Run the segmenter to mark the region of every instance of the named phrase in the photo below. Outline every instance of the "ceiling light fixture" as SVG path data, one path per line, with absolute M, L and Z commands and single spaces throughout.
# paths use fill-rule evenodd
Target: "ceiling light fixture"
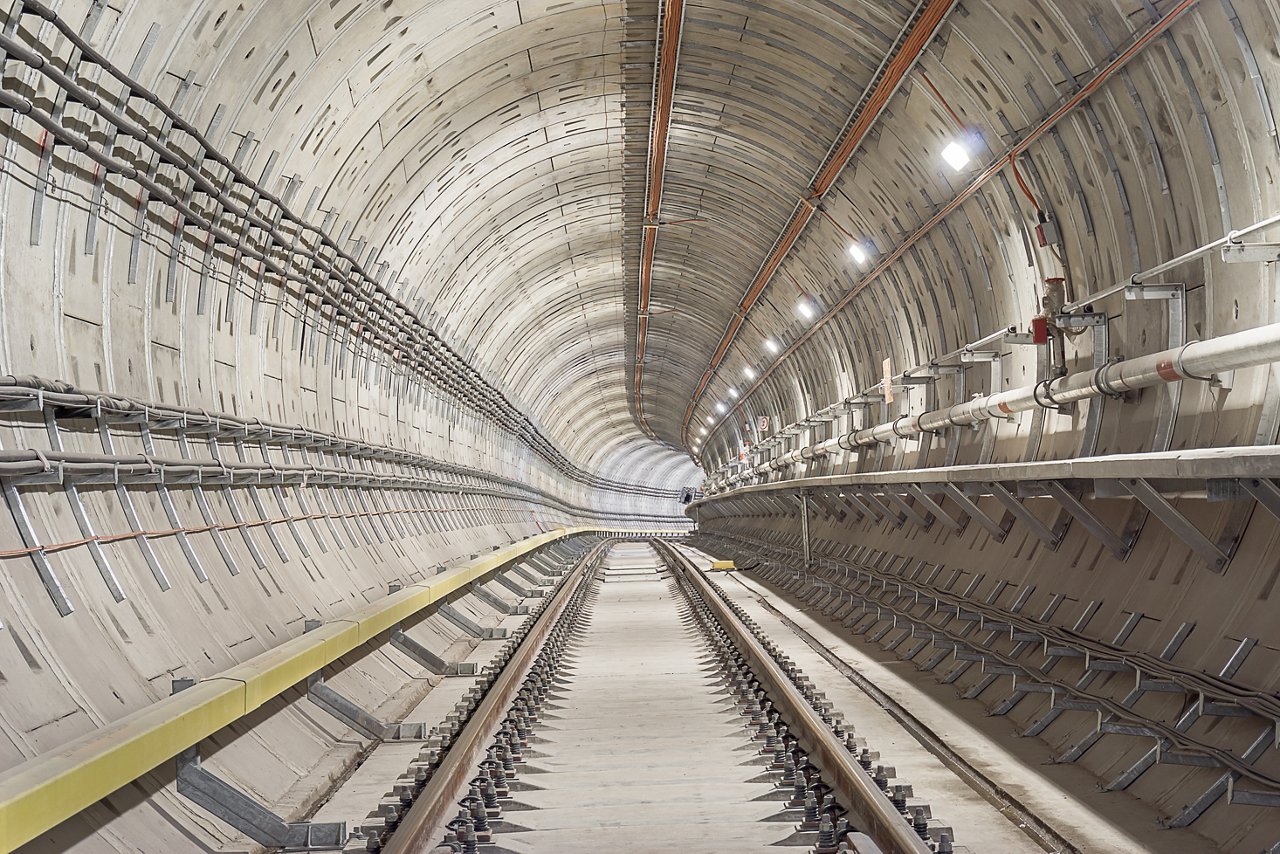
M 779 344 L 774 339 L 770 338 L 765 340 L 765 347 L 770 353 L 775 355 L 779 353 L 780 349 Z
M 736 388 L 730 387 L 728 390 L 730 397 L 734 399 L 739 399 L 739 393 Z
M 743 370 L 743 376 L 749 381 L 753 381 L 756 379 L 757 375 L 754 369 L 750 366 L 746 366 Z
M 805 298 L 801 298 L 797 304 L 797 311 L 806 320 L 814 318 L 815 310 L 809 299 Z
M 709 415 L 705 419 L 707 424 L 713 424 L 714 420 L 713 416 Z
M 704 436 L 707 435 L 708 431 L 706 427 L 702 427 L 701 429 L 700 427 L 700 434 Z
M 953 141 L 943 148 L 941 155 L 946 162 L 956 171 L 963 169 L 970 162 L 970 154 L 964 145 L 957 141 Z
M 848 251 L 855 263 L 860 264 L 864 264 L 868 258 L 868 254 L 860 242 L 852 242 Z
M 717 413 L 722 414 L 726 412 L 727 408 L 724 402 L 718 400 L 715 404 L 715 409 Z

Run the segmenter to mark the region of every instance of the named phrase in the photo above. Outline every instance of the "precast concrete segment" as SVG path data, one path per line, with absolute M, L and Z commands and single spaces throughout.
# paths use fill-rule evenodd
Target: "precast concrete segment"
M 858 730 L 874 743 L 884 743 L 899 767 L 928 790 L 938 809 L 966 830 L 966 842 L 971 834 L 976 848 L 1014 827 L 992 806 L 971 789 L 958 787 L 959 780 L 931 753 L 911 738 L 880 704 L 850 684 L 840 686 L 846 679 L 787 625 L 782 616 L 798 624 L 829 651 L 894 698 L 1005 792 L 1015 794 L 1022 806 L 1053 827 L 1081 852 L 1125 851 L 1140 854 L 1161 851 L 1168 838 L 1151 817 L 1146 830 L 1116 820 L 1122 812 L 1147 814 L 1151 809 L 1133 799 L 1099 791 L 1088 773 L 1068 765 L 1055 766 L 1056 777 L 1051 779 L 1037 766 L 1052 763 L 1052 752 L 1026 747 L 1032 740 L 1020 740 L 1015 747 L 992 738 L 987 728 L 973 724 L 952 700 L 950 687 L 939 686 L 946 696 L 928 696 L 922 687 L 902 675 L 900 667 L 886 666 L 867 645 L 847 641 L 826 622 L 780 596 L 749 573 L 735 572 L 721 575 L 723 590 L 766 628 L 778 645 L 825 688 L 829 697 L 858 725 Z M 983 812 L 1000 815 L 1002 827 L 981 820 Z M 992 841 L 986 850 L 1004 851 Z M 892 665 L 898 659 L 885 655 Z
M 388 790 L 388 781 L 397 780 L 428 745 L 428 740 L 378 743 L 356 770 L 330 793 L 327 800 L 312 816 L 312 821 L 346 821 L 349 827 L 357 827 Z M 453 713 L 466 694 L 482 682 L 477 676 L 432 676 L 433 686 L 424 698 L 403 716 L 405 723 L 423 723 L 428 727 L 439 726 Z M 496 640 L 471 641 L 473 649 L 464 637 L 457 642 L 470 652 L 461 660 L 476 664 L 477 673 L 486 667 L 497 666 L 503 642 Z M 527 615 L 502 618 L 501 625 L 513 634 L 531 618 Z
M 1201 341 L 1195 341 L 1149 355 L 1111 362 L 1093 371 L 1083 371 L 984 396 L 980 395 L 948 407 L 899 418 L 840 435 L 811 446 L 798 448 L 765 463 L 746 469 L 728 479 L 728 486 L 820 456 L 959 426 L 968 426 L 1025 412 L 1055 407 L 1099 397 L 1118 394 L 1190 379 L 1205 381 L 1236 370 L 1268 365 L 1280 359 L 1280 324 L 1270 324 Z M 726 484 L 715 484 L 717 492 Z
M 722 691 L 696 628 L 682 622 L 680 599 L 660 570 L 661 562 L 649 546 L 623 543 L 610 551 L 588 623 L 562 670 L 563 682 L 536 734 L 542 739 L 526 756 L 530 766 L 546 773 L 523 773 L 522 779 L 538 788 L 514 793 L 519 801 L 534 809 L 507 812 L 507 819 L 529 830 L 497 836 L 500 846 L 515 852 L 593 853 L 603 850 L 657 852 L 766 852 L 790 831 L 790 824 L 761 821 L 778 812 L 780 803 L 759 798 L 769 790 L 753 779 L 763 768 L 749 761 L 756 749 L 743 731 L 742 718 Z
M 447 573 L 403 589 L 348 616 L 283 643 L 246 662 L 10 770 L 0 784 L 0 850 L 12 850 L 144 774 L 198 741 L 247 715 L 303 679 L 437 601 L 528 552 L 571 535 L 599 529 L 561 529 L 533 537 L 465 563 Z
M 926 796 L 935 814 L 941 815 L 963 832 L 962 843 L 974 850 L 1014 854 L 1018 852 L 1037 852 L 1044 850 L 1012 824 L 997 808 L 968 786 L 932 754 L 919 744 L 881 708 L 802 642 L 775 616 L 758 601 L 756 591 L 739 583 L 740 573 L 735 571 L 719 575 L 720 586 L 730 599 L 740 605 L 802 670 L 815 681 L 854 730 L 891 760 L 901 777 L 910 779 L 922 796 Z
M 900 33 L 891 53 L 877 71 L 875 85 L 859 101 L 832 147 L 756 275 L 748 286 L 735 314 L 730 320 L 686 408 L 681 427 L 681 441 L 687 444 L 694 411 L 730 349 L 747 318 L 791 250 L 797 243 L 823 199 L 886 108 L 889 101 L 909 75 L 955 5 L 954 0 L 931 0 L 917 6 L 909 26 Z
M 1246 806 L 1223 799 L 1193 829 L 1153 831 L 1161 818 L 1195 803 L 1219 771 L 1205 770 L 1194 777 L 1171 765 L 1185 732 L 1162 724 L 1185 709 L 1215 708 L 1212 700 L 1187 702 L 1181 695 L 1159 705 L 1149 688 L 1169 684 L 1145 667 L 1142 682 L 1123 677 L 1093 681 L 1084 658 L 1057 657 L 1058 643 L 1023 642 L 1033 633 L 999 626 L 989 615 L 979 615 L 1009 584 L 998 577 L 982 585 L 981 572 L 954 576 L 966 599 L 957 612 L 913 588 L 910 572 L 865 584 L 863 575 L 846 587 L 829 568 L 844 563 L 820 553 L 812 582 L 784 567 L 799 565 L 795 549 L 776 549 L 767 543 L 716 538 L 703 541 L 712 553 L 734 554 L 740 565 L 757 564 L 754 575 L 768 582 L 772 603 L 801 603 L 805 616 L 796 618 L 791 630 L 806 635 L 797 625 L 807 616 L 833 627 L 836 635 L 868 641 L 847 646 L 853 657 L 833 659 L 826 655 L 841 643 L 817 632 L 811 648 L 870 693 L 893 700 L 887 685 L 898 682 L 897 702 L 929 731 L 949 734 L 939 754 L 974 730 L 958 730 L 957 723 L 964 720 L 999 747 L 986 752 L 981 738 L 959 742 L 978 756 L 970 763 L 1019 799 L 1032 815 L 1044 821 L 1061 808 L 1061 787 L 1087 802 L 1075 815 L 1097 812 L 1155 851 L 1270 851 L 1276 839 L 1269 809 L 1250 812 Z M 1075 609 L 1053 590 L 1056 583 L 1046 572 L 1002 602 L 1017 623 L 1019 611 L 1083 631 L 1099 599 L 1082 597 Z M 1260 725 L 1245 718 L 1212 720 L 1198 734 L 1216 739 L 1208 752 L 1215 757 L 1231 749 L 1239 754 L 1261 730 L 1270 742 L 1273 730 L 1265 719 Z M 1060 668 L 1051 675 L 1052 693 L 1019 697 L 1019 685 L 1011 694 L 1001 666 L 1015 651 L 1033 669 Z M 1162 632 L 1148 639 L 1166 660 L 1178 655 L 1194 624 L 1161 614 Z M 1231 679 L 1253 643 L 1239 620 L 1229 630 L 1247 640 L 1227 647 L 1230 655 L 1195 666 Z M 1118 807 L 1115 801 L 1096 798 L 1099 777 L 1106 781 L 1131 767 L 1143 778 L 1126 791 L 1141 800 Z M 1150 749 L 1147 724 L 1153 729 L 1174 729 L 1175 735 L 1161 747 L 1165 765 L 1136 764 Z M 1100 719 L 1118 725 L 1104 733 L 1092 697 L 1100 697 L 1100 707 L 1122 696 L 1126 714 Z M 1090 656 L 1090 662 L 1133 660 L 1144 654 L 1131 649 L 1114 656 Z M 868 556 L 871 545 L 846 558 L 878 567 L 884 562 Z M 862 667 L 868 653 L 884 665 L 875 676 Z M 1019 760 L 1027 769 L 1022 779 L 995 776 L 1018 766 Z M 1136 845 L 1108 842 L 1092 850 L 1132 850 Z M 1133 644 L 1127 628 L 1113 635 L 1116 644 Z M 1030 803 L 1026 791 L 1043 795 L 1048 809 Z M 1099 764 L 1076 763 L 1089 748 Z M 998 568 L 998 557 L 981 568 L 992 575 Z M 921 564 L 906 559 L 899 565 L 915 569 Z M 1058 728 L 1046 736 L 1042 720 Z M 956 690 L 973 703 L 956 703 Z M 999 757 L 1006 751 L 1016 758 L 1008 763 Z M 1011 734 L 1043 737 L 1011 740 Z M 1114 732 L 1099 750 L 1094 744 Z M 1125 614 L 1126 627 L 1137 619 Z M 892 680 L 881 689 L 882 675 Z M 1082 714 L 1066 714 L 1074 705 Z M 1150 796 L 1157 789 L 1165 800 Z

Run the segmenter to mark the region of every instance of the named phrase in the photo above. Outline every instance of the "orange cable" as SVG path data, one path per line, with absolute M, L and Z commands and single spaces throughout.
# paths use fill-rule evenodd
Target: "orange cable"
M 97 542 L 107 544 L 143 537 L 149 540 L 178 535 L 245 529 L 292 522 L 325 519 L 350 519 L 365 517 L 420 513 L 436 513 L 459 512 L 467 510 L 504 512 L 510 508 L 475 506 L 445 508 L 395 508 L 382 511 L 368 511 L 345 513 L 315 513 L 256 520 L 236 523 L 210 524 L 169 529 L 139 530 L 107 534 L 16 549 L 0 550 L 0 559 L 28 556 L 34 553 L 54 553 Z

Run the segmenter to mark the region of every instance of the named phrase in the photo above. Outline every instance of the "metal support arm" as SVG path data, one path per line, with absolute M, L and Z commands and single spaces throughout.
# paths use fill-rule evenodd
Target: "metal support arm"
M 180 753 L 176 761 L 177 792 L 262 846 L 295 851 L 339 850 L 347 843 L 347 822 L 310 822 L 288 823 L 247 795 L 201 766 L 197 747 L 192 747 Z

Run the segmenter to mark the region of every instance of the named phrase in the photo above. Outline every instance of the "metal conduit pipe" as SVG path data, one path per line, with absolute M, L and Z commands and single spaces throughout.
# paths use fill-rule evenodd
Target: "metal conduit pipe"
M 973 181 L 933 214 L 879 261 L 863 278 L 846 291 L 830 308 L 791 343 L 739 398 L 726 415 L 712 427 L 712 437 L 773 374 L 776 369 L 795 353 L 860 293 L 878 279 L 938 224 L 999 174 L 1067 115 L 1087 99 L 1136 55 L 1196 4 L 1197 0 L 1183 0 L 1170 9 L 1148 30 L 1136 38 L 1130 46 L 1121 52 L 1025 135 L 974 177 Z M 1132 282 L 1144 281 L 1175 262 L 1182 263 L 1213 247 L 1199 249 L 1133 277 Z M 1235 231 L 1222 240 L 1236 243 L 1245 232 Z M 692 402 L 685 416 L 684 430 L 686 434 L 693 410 Z M 702 393 L 700 388 L 692 398 L 695 403 Z
M 647 520 L 665 519 L 669 517 L 629 510 L 595 509 L 573 503 L 526 486 L 517 486 L 518 492 L 423 477 L 411 473 L 379 472 L 340 467 L 230 461 L 162 458 L 149 455 L 120 455 L 28 450 L 0 451 L 0 480 L 16 478 L 28 483 L 151 483 L 181 486 L 215 485 L 257 487 L 276 485 L 322 486 L 351 486 L 361 488 L 476 495 L 535 504 L 551 509 L 587 517 L 643 518 Z
M 965 426 L 1013 414 L 1190 379 L 1208 380 L 1214 374 L 1280 361 L 1280 324 L 1270 324 L 1111 364 L 1104 367 L 985 396 L 915 416 L 908 415 L 789 452 L 728 479 L 724 486 L 732 486 L 754 476 L 787 468 L 800 461 L 828 455 L 840 449 L 849 450 L 955 426 Z
M 1242 228 L 1232 230 L 1225 235 L 1106 287 L 1064 304 L 1060 310 L 1069 313 L 1122 292 L 1131 285 L 1151 283 L 1163 274 L 1226 247 L 1243 245 L 1243 238 L 1264 230 L 1280 225 L 1280 214 L 1274 214 Z M 966 352 L 973 352 L 999 340 L 1007 334 L 1016 332 L 1016 326 L 1007 326 L 945 354 L 930 360 L 929 365 L 948 364 L 953 359 Z M 926 367 L 923 363 L 905 370 L 892 378 L 895 383 Z M 882 380 L 863 393 L 876 391 L 884 385 Z M 735 403 L 734 412 L 741 405 Z M 848 398 L 845 402 L 850 402 L 855 398 Z M 821 411 L 829 411 L 830 406 Z
M 420 468 L 479 478 L 549 495 L 545 490 L 483 470 L 462 466 L 389 446 L 375 445 L 335 434 L 311 430 L 305 427 L 168 404 L 159 404 L 102 392 L 81 390 L 67 382 L 31 375 L 0 375 L 0 403 L 27 400 L 42 409 L 47 406 L 88 411 L 80 414 L 112 415 L 135 420 L 140 416 L 151 428 L 163 431 L 188 429 L 213 434 L 239 432 L 247 439 L 295 447 L 321 447 L 355 457 L 385 459 Z M 633 495 L 675 499 L 680 492 L 596 477 L 590 484 L 598 488 Z

